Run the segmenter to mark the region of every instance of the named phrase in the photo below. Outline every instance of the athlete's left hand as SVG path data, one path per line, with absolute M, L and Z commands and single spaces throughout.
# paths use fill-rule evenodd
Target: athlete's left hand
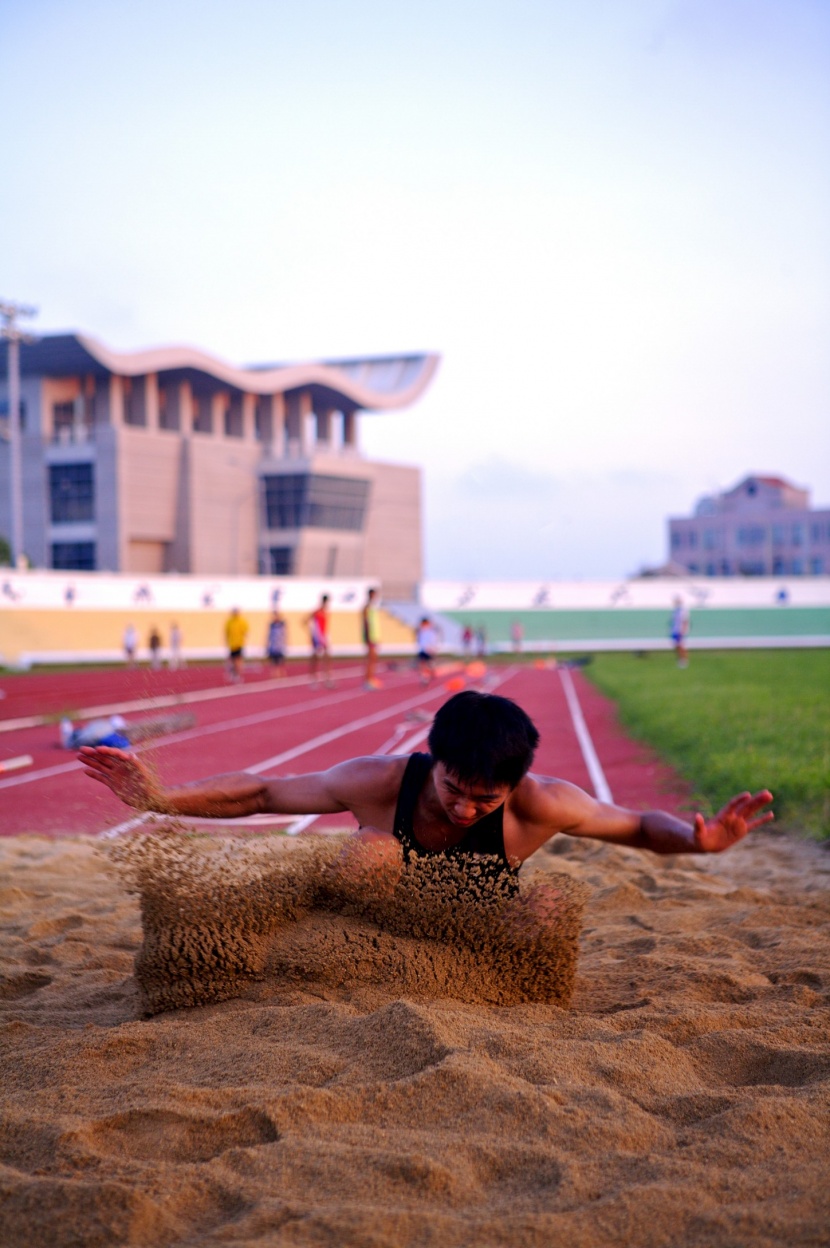
M 733 798 L 711 819 L 707 821 L 701 813 L 695 815 L 694 830 L 695 848 L 700 852 L 722 852 L 741 840 L 751 831 L 773 820 L 775 815 L 770 811 L 758 814 L 772 799 L 772 795 L 767 789 L 754 794 L 745 792 Z

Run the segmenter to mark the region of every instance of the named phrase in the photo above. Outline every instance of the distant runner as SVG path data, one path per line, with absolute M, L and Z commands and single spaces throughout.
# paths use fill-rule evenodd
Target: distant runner
M 229 676 L 232 682 L 238 683 L 243 679 L 244 667 L 244 647 L 249 629 L 247 620 L 242 616 L 238 607 L 233 607 L 225 626 L 225 635 L 228 652 L 228 664 Z
M 306 619 L 311 645 L 311 684 L 317 684 L 321 665 L 323 670 L 325 681 L 328 686 L 332 686 L 328 630 L 329 626 L 329 596 L 325 593 L 321 598 L 319 606 Z
M 688 660 L 686 644 L 686 639 L 689 628 L 689 613 L 682 600 L 679 596 L 674 599 L 674 607 L 671 618 L 670 627 L 670 634 L 676 657 L 678 667 L 684 668 L 688 666 Z
M 377 659 L 377 652 L 380 639 L 380 633 L 377 604 L 376 605 L 377 592 L 375 588 L 369 588 L 366 602 L 362 610 L 361 618 L 363 641 L 366 648 L 366 663 L 364 683 L 367 689 L 380 689 L 381 684 L 376 675 Z
M 271 666 L 272 674 L 276 676 L 284 676 L 285 670 L 286 621 L 279 611 L 275 609 L 269 622 L 266 643 L 266 651 L 268 660 Z
M 439 633 L 429 618 L 425 616 L 421 619 L 416 631 L 416 645 L 419 676 L 422 684 L 429 684 L 435 673 L 435 656 L 439 642 Z

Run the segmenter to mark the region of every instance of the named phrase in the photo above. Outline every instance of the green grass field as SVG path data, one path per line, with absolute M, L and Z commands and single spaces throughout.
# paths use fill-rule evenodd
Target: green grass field
M 692 652 L 688 669 L 678 669 L 671 654 L 653 653 L 641 658 L 630 654 L 601 654 L 584 670 L 597 687 L 617 703 L 622 724 L 636 738 L 651 745 L 692 784 L 703 810 L 714 811 L 734 793 L 768 787 L 775 796 L 776 821 L 788 828 L 804 830 L 815 836 L 830 837 L 830 650 L 783 650 L 773 651 Z

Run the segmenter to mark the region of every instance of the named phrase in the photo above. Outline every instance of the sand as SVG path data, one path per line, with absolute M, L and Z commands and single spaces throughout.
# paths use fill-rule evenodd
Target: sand
M 319 890 L 312 880 L 329 848 L 268 838 L 229 843 L 197 837 L 148 850 L 139 838 L 118 866 L 91 839 L 0 839 L 0 1087 L 0 1240 L 6 1248 L 28 1245 L 561 1245 L 823 1245 L 830 1242 L 830 1039 L 830 851 L 787 835 L 759 833 L 747 844 L 714 858 L 664 858 L 562 838 L 527 865 L 558 888 L 564 916 L 557 940 L 529 942 L 505 926 L 498 896 L 479 919 L 456 892 L 448 905 L 416 879 L 405 884 L 421 906 L 401 921 L 381 900 L 365 904 Z

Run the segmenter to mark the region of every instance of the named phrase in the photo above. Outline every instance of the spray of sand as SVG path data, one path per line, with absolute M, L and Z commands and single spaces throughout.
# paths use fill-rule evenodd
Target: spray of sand
M 383 985 L 396 995 L 449 997 L 471 1003 L 510 1005 L 532 1001 L 568 1005 L 573 988 L 581 920 L 587 889 L 569 876 L 544 874 L 545 897 L 553 899 L 553 916 L 542 923 L 534 915 L 532 879 L 518 898 L 510 899 L 488 871 L 486 860 L 470 865 L 439 858 L 413 860 L 390 885 L 381 872 L 366 871 L 359 879 L 344 869 L 341 841 L 220 842 L 189 836 L 181 825 L 167 821 L 109 848 L 128 886 L 140 899 L 143 941 L 136 959 L 136 974 L 146 1015 L 243 996 L 255 981 L 281 986 L 318 983 L 333 986 Z

